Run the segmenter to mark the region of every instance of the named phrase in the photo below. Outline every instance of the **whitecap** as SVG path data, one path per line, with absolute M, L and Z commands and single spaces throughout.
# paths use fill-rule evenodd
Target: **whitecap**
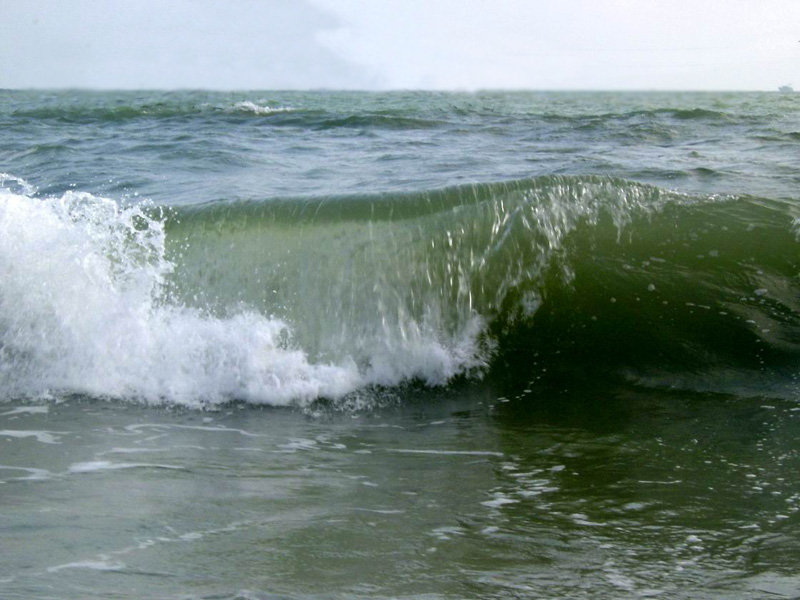
M 290 107 L 275 107 L 264 105 L 260 105 L 250 101 L 243 101 L 235 104 L 234 108 L 239 111 L 244 112 L 249 112 L 260 115 L 265 115 L 277 113 L 294 111 L 294 109 Z

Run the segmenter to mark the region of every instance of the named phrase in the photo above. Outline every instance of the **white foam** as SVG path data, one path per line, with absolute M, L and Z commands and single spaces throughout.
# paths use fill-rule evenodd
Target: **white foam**
M 294 109 L 290 107 L 272 107 L 264 105 L 259 105 L 250 101 L 243 101 L 235 104 L 234 108 L 239 111 L 246 112 L 251 112 L 256 114 L 263 115 L 284 112 L 292 112 Z
M 496 497 L 492 500 L 481 502 L 482 505 L 492 508 L 499 508 L 505 505 L 518 503 L 519 501 L 515 499 L 510 498 L 500 495 L 496 495 Z
M 48 471 L 44 469 L 27 467 L 10 466 L 6 465 L 0 465 L 0 471 L 8 470 L 11 471 L 23 471 L 30 474 L 28 476 L 22 477 L 14 477 L 13 480 L 42 480 L 50 478 L 52 474 Z
M 443 456 L 481 456 L 504 457 L 502 453 L 490 451 L 469 451 L 447 450 L 408 449 L 388 449 L 387 452 L 406 454 L 442 455 Z
M 415 377 L 431 385 L 442 385 L 459 373 L 485 365 L 475 346 L 484 324 L 476 315 L 456 341 L 438 342 L 436 332 L 410 322 L 400 338 L 386 334 L 384 346 L 371 350 L 368 362 L 360 368 L 347 354 L 335 363 L 314 363 L 293 341 L 289 324 L 252 310 L 231 307 L 230 316 L 220 317 L 177 303 L 168 295 L 166 281 L 176 266 L 166 258 L 166 235 L 163 221 L 144 205 L 126 206 L 87 193 L 69 192 L 59 197 L 32 197 L 33 188 L 17 178 L 0 174 L 0 183 L 14 180 L 14 190 L 0 185 L 0 354 L 0 395 L 46 398 L 63 392 L 199 407 L 235 400 L 274 405 L 306 404 L 320 397 L 338 399 L 368 385 L 392 386 Z
M 298 438 L 292 438 L 285 444 L 278 445 L 278 447 L 289 452 L 293 452 L 305 450 L 319 450 L 318 442 L 314 440 Z
M 385 348 L 374 348 L 365 378 L 369 383 L 392 387 L 401 381 L 418 378 L 431 386 L 443 385 L 456 376 L 467 371 L 479 371 L 487 366 L 486 359 L 481 353 L 476 351 L 476 341 L 486 326 L 479 316 L 473 316 L 466 324 L 458 339 L 448 346 L 443 345 L 437 338 L 435 332 L 415 327 L 413 323 L 407 323 L 405 327 L 414 327 L 413 334 L 406 334 L 406 339 L 401 343 L 388 344 Z
M 148 423 L 140 423 L 126 426 L 125 431 L 133 433 L 138 433 L 143 429 L 153 429 L 157 430 L 172 429 L 193 430 L 207 432 L 234 433 L 248 437 L 260 437 L 259 435 L 240 429 L 221 426 L 199 426 L 172 424 Z
M 24 438 L 33 437 L 40 443 L 49 444 L 57 444 L 59 443 L 57 434 L 64 432 L 55 432 L 31 430 L 0 430 L 0 437 Z
M 22 414 L 45 414 L 49 412 L 49 406 L 21 406 L 6 412 L 0 413 L 0 416 L 6 416 Z
M 47 568 L 47 572 L 52 573 L 58 572 L 67 569 L 86 569 L 100 571 L 119 571 L 125 569 L 125 563 L 111 562 L 107 560 L 87 560 L 85 561 L 79 561 L 55 566 Z
M 33 195 L 36 191 L 35 187 L 23 179 L 6 173 L 0 173 L 0 188 L 6 188 L 23 194 L 29 196 Z
M 45 395 L 49 390 L 83 393 L 95 396 L 135 398 L 152 403 L 173 402 L 196 407 L 234 399 L 273 404 L 304 403 L 319 397 L 340 397 L 365 383 L 352 362 L 341 365 L 310 363 L 304 352 L 285 343 L 292 336 L 286 323 L 246 310 L 227 318 L 217 318 L 169 302 L 164 293 L 165 276 L 175 267 L 165 257 L 164 224 L 146 213 L 141 206 L 124 208 L 110 200 L 72 191 L 58 198 L 34 198 L 0 188 L 0 361 L 0 387 L 9 397 Z
M 172 470 L 184 470 L 184 468 L 179 466 L 147 463 L 116 463 L 109 461 L 98 460 L 72 464 L 68 469 L 68 473 L 72 474 L 89 473 L 93 472 L 114 470 L 138 468 L 152 468 Z
M 133 448 L 115 447 L 98 453 L 97 456 L 104 456 L 108 454 L 129 454 L 152 453 L 160 453 L 168 451 L 176 447 L 166 448 Z M 202 449 L 201 447 L 197 447 L 198 449 Z

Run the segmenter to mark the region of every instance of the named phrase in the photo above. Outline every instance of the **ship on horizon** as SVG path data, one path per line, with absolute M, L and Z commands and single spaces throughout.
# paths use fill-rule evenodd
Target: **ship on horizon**
M 793 86 L 789 85 L 783 85 L 778 88 L 779 93 L 790 93 L 794 92 Z

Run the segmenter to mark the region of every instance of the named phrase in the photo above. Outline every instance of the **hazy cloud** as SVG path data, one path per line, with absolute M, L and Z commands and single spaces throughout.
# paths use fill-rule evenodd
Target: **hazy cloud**
M 232 2 L 209 0 L 3 0 L 3 13 L 12 16 L 0 41 L 0 87 L 47 87 L 273 89 L 330 87 L 364 88 L 376 86 L 378 82 L 365 67 L 356 66 L 319 43 L 317 36 L 338 26 L 337 18 L 330 12 L 300 0 L 239 0 Z
M 1 0 L 6 26 L 0 40 L 0 87 L 207 88 L 224 89 L 393 88 L 465 89 L 486 88 L 578 89 L 773 89 L 782 83 L 800 83 L 800 0 L 359 0 Z
M 311 0 L 339 16 L 342 26 L 324 33 L 326 43 L 341 55 L 381 73 L 389 87 L 430 87 L 443 89 L 487 87 L 549 89 L 773 89 L 779 84 L 794 80 L 800 85 L 800 0 L 543 0 L 385 0 L 367 3 L 360 0 Z

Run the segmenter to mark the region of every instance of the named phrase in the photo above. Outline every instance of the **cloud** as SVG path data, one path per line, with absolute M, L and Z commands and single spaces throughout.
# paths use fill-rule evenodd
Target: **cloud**
M 800 4 L 797 0 L 703 0 L 499 0 L 386 0 L 366 2 L 359 0 L 312 0 L 313 4 L 337 15 L 342 26 L 323 34 L 324 43 L 341 56 L 382 74 L 386 88 L 474 89 L 479 88 L 578 89 L 773 89 L 781 81 L 800 77 L 800 46 L 797 42 Z
M 0 41 L 0 87 L 87 87 L 117 89 L 141 88 L 296 89 L 335 87 L 363 88 L 376 86 L 377 80 L 367 69 L 354 64 L 320 43 L 320 35 L 337 29 L 338 21 L 331 13 L 300 0 L 238 0 L 234 2 L 219 2 L 212 0 L 140 0 L 136 1 L 92 0 L 4 0 L 4 12 L 13 17 Z
M 531 89 L 772 89 L 783 83 L 800 83 L 800 46 L 796 26 L 800 19 L 798 0 L 607 0 L 237 0 L 2 0 L 6 27 L 0 39 L 0 87 L 199 88 L 224 89 L 420 89 L 526 88 Z

